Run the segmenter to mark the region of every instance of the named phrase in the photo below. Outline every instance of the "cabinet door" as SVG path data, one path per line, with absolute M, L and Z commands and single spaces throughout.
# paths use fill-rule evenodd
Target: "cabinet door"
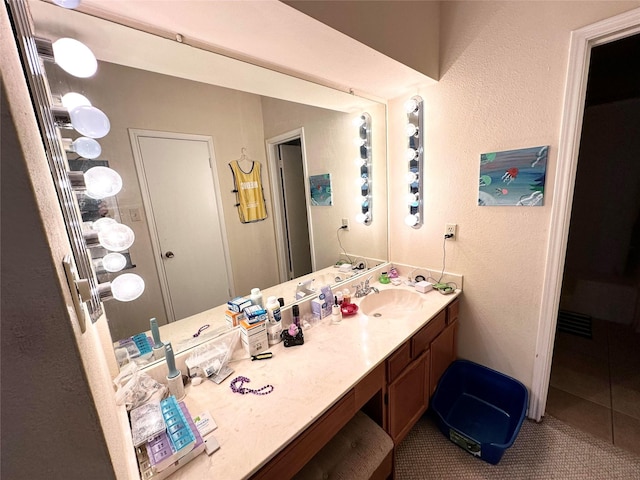
M 431 344 L 431 364 L 430 385 L 429 396 L 432 396 L 436 389 L 439 380 L 446 369 L 457 357 L 456 344 L 457 320 L 452 321 Z
M 407 367 L 397 379 L 388 386 L 388 419 L 389 433 L 396 445 L 402 440 L 428 407 L 429 393 L 428 394 L 430 369 L 429 367 L 430 351 L 428 350 Z

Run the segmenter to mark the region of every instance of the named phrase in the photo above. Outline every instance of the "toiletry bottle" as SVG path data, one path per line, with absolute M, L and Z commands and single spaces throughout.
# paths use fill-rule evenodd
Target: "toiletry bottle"
M 182 400 L 185 395 L 184 385 L 182 379 L 181 371 L 176 368 L 174 355 L 171 343 L 169 341 L 165 346 L 165 354 L 168 371 L 167 378 L 169 393 L 175 396 L 177 400 Z
M 251 291 L 250 299 L 252 304 L 254 305 L 258 305 L 263 308 L 264 308 L 263 299 L 262 294 L 259 288 L 253 288 Z
M 341 322 L 342 318 L 342 315 L 340 307 L 337 296 L 335 298 L 335 302 L 332 307 L 332 323 L 336 324 Z
M 346 304 L 350 304 L 351 302 L 351 294 L 348 288 L 345 288 L 343 291 L 343 303 Z
M 343 303 L 343 292 L 341 291 L 337 291 L 335 295 L 335 297 L 340 305 Z
M 280 335 L 282 330 L 280 304 L 275 296 L 270 296 L 267 301 L 266 307 L 268 318 L 267 329 L 268 341 L 269 345 L 274 345 L 278 343 L 282 340 Z
M 390 283 L 390 279 L 387 272 L 382 272 L 379 278 L 379 282 L 382 284 L 386 284 Z
M 164 345 L 160 338 L 159 330 L 156 318 L 150 318 L 150 328 L 152 335 L 154 343 L 152 348 L 153 354 L 153 358 L 157 360 L 164 358 L 165 354 L 165 350 Z
M 299 306 L 297 305 L 293 305 L 292 310 L 293 319 L 292 322 L 294 324 L 298 327 L 300 327 L 300 321 L 299 310 Z

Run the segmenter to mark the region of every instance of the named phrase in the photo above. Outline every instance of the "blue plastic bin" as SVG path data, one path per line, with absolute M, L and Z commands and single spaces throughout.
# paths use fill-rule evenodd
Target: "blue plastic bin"
M 528 402 L 528 391 L 522 383 L 499 372 L 466 360 L 457 360 L 450 365 L 441 378 L 431 403 L 431 410 L 435 415 L 439 428 L 446 437 L 470 453 L 491 464 L 497 464 L 506 450 L 514 443 L 524 419 Z

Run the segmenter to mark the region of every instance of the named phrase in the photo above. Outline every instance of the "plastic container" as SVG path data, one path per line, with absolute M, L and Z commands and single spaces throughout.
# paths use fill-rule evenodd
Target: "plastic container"
M 262 294 L 259 288 L 253 288 L 251 291 L 250 299 L 252 304 L 254 305 L 258 305 L 263 308 L 264 308 L 263 299 Z
M 499 372 L 466 360 L 457 360 L 450 365 L 441 378 L 431 403 L 431 409 L 435 416 L 441 431 L 446 437 L 473 455 L 491 464 L 497 464 L 506 450 L 513 444 L 519 432 L 524 419 L 528 402 L 528 391 L 522 383 Z

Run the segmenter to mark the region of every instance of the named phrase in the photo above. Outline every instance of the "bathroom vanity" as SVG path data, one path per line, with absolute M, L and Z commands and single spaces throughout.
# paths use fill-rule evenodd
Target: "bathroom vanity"
M 273 358 L 261 361 L 241 360 L 230 364 L 235 372 L 219 386 L 208 380 L 198 386 L 188 386 L 185 401 L 192 416 L 208 410 L 219 427 L 212 433 L 222 447 L 211 456 L 202 454 L 173 474 L 170 479 L 217 478 L 234 479 L 257 478 L 289 478 L 303 466 L 361 409 L 386 430 L 397 445 L 427 409 L 430 396 L 444 370 L 456 358 L 456 335 L 460 291 L 446 296 L 434 291 L 422 295 L 407 286 L 376 285 L 381 290 L 404 290 L 420 297 L 420 306 L 409 313 L 401 311 L 397 314 L 368 315 L 361 312 L 334 325 L 328 317 L 305 332 L 305 345 L 287 348 L 281 343 L 271 347 Z M 273 384 L 273 391 L 268 395 L 240 394 L 231 391 L 230 382 L 239 374 L 251 380 L 243 386 L 254 389 Z M 365 299 L 355 299 L 357 304 Z

